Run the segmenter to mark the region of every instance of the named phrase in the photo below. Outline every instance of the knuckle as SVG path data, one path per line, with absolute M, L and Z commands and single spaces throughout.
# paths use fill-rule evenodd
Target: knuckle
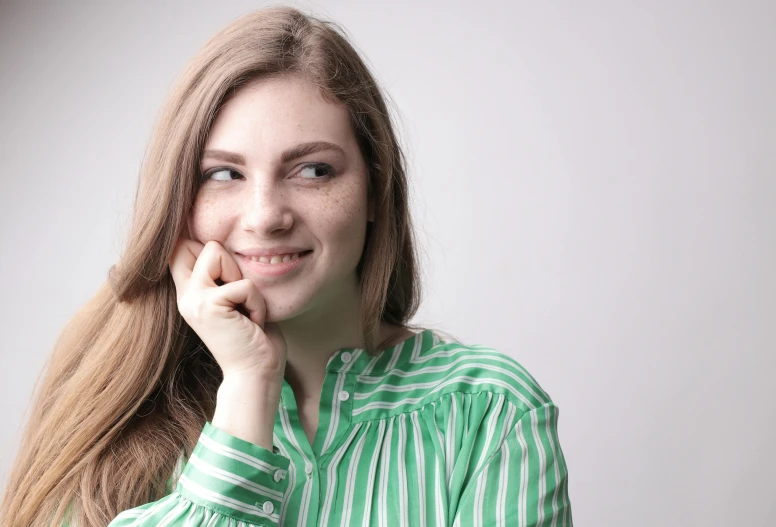
M 179 310 L 184 317 L 188 319 L 197 320 L 202 319 L 206 311 L 206 305 L 201 296 L 199 295 L 193 295 L 189 292 L 180 296 L 178 300 L 178 306 Z
M 204 245 L 204 249 L 202 250 L 214 251 L 218 251 L 221 247 L 220 243 L 215 240 L 208 240 Z

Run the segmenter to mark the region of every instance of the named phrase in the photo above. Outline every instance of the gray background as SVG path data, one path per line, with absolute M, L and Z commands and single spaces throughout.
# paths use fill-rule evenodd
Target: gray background
M 776 322 L 776 2 L 758 1 L 420 2 L 361 2 L 353 0 L 295 4 L 342 23 L 395 102 L 411 165 L 414 213 L 423 246 L 426 299 L 415 322 L 439 326 L 466 342 L 490 345 L 516 358 L 535 376 L 561 408 L 559 430 L 570 473 L 570 497 L 578 526 L 729 525 L 776 525 L 774 469 L 776 399 L 773 381 Z M 154 118 L 174 78 L 211 34 L 262 2 L 27 2 L 0 4 L 0 137 L 3 274 L 0 465 L 4 483 L 35 381 L 64 322 L 95 292 L 118 257 L 126 232 L 140 163 Z

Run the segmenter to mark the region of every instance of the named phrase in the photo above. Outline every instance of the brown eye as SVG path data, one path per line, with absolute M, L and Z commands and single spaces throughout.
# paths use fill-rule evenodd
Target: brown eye
M 232 179 L 228 176 L 221 176 L 214 178 L 210 178 L 215 174 L 219 174 L 224 173 L 228 174 L 230 173 L 240 175 L 235 171 L 228 168 L 216 168 L 204 173 L 201 179 L 203 182 L 212 179 L 218 181 L 229 181 Z
M 334 176 L 336 171 L 329 165 L 324 163 L 313 163 L 304 166 L 300 171 L 300 174 L 303 174 L 302 179 L 321 179 Z

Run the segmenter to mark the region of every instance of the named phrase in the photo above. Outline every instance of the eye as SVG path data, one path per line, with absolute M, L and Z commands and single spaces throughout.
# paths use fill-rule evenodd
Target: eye
M 335 175 L 334 169 L 329 165 L 325 163 L 311 163 L 303 166 L 299 173 L 303 174 L 302 179 L 323 179 L 327 177 L 331 177 Z M 305 177 L 305 174 L 312 177 Z
M 232 179 L 226 175 L 226 177 L 212 178 L 213 175 L 223 173 L 227 174 L 231 173 L 240 175 L 235 171 L 228 168 L 221 167 L 213 169 L 202 174 L 201 178 L 202 182 L 213 179 L 217 181 L 229 181 Z

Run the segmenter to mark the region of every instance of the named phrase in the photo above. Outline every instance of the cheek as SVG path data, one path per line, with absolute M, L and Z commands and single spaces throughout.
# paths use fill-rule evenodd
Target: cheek
M 189 231 L 194 239 L 203 243 L 210 240 L 222 241 L 228 236 L 229 222 L 229 207 L 222 201 L 210 199 L 206 196 L 202 196 L 196 200 L 188 221 Z
M 321 228 L 325 229 L 326 235 L 340 247 L 351 247 L 347 252 L 360 254 L 366 229 L 367 212 L 366 207 L 366 193 L 363 187 L 357 184 L 348 184 L 339 189 L 328 192 L 325 199 L 321 203 L 322 207 L 319 214 Z

